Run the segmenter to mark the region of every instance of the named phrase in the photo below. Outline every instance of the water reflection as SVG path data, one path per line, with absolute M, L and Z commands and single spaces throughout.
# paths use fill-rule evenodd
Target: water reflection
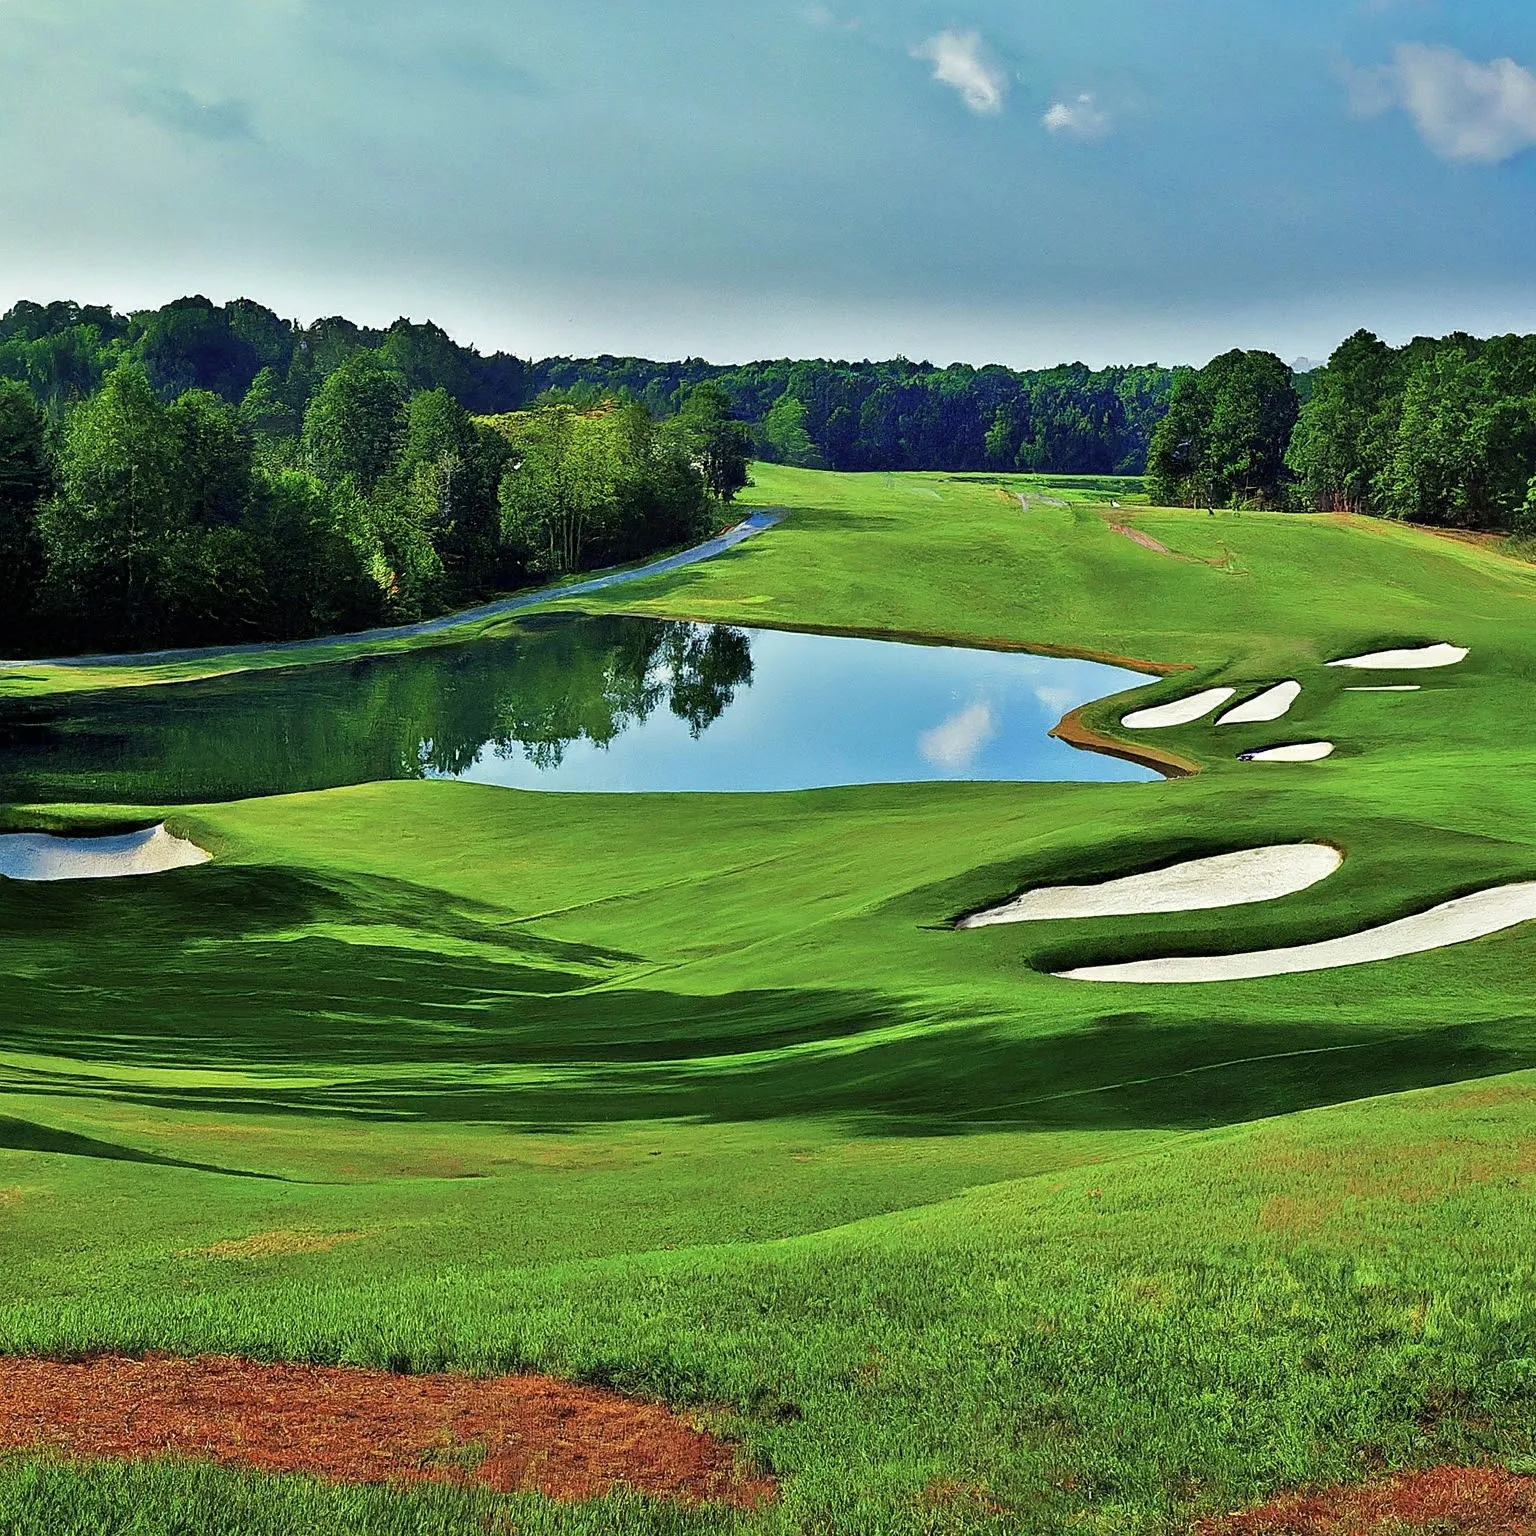
M 553 615 L 525 622 L 505 638 L 337 665 L 245 674 L 197 683 L 12 704 L 0 709 L 0 798 L 15 801 L 84 800 L 155 803 L 230 799 L 389 779 L 437 777 L 555 790 L 778 790 L 840 784 L 958 778 L 1120 780 L 1151 778 L 1150 771 L 1117 759 L 1074 751 L 1046 734 L 1069 708 L 1145 681 L 1138 674 L 1085 661 L 610 616 Z

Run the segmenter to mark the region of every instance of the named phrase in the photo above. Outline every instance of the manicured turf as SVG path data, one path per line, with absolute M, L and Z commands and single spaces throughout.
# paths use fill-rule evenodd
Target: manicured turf
M 1159 785 L 901 785 L 767 797 L 548 797 L 467 785 L 405 782 L 175 811 L 170 824 L 216 852 L 214 864 L 149 880 L 39 888 L 0 883 L 6 1036 L 0 1055 L 0 1348 L 213 1350 L 411 1368 L 536 1366 L 693 1406 L 785 1481 L 775 1509 L 738 1517 L 625 1502 L 598 1510 L 502 1501 L 510 1529 L 537 1531 L 1155 1531 L 1288 1485 L 1358 1476 L 1377 1465 L 1531 1455 L 1536 1324 L 1529 1274 L 1536 1112 L 1531 930 L 1396 963 L 1229 986 L 1101 988 L 1045 975 L 1069 964 L 1304 942 L 1382 922 L 1491 883 L 1536 878 L 1536 806 L 1530 801 L 1534 570 L 1472 546 L 1354 520 L 1108 508 L 1106 489 L 1072 482 L 1026 512 L 1000 486 L 941 477 L 820 476 L 759 466 L 752 499 L 794 509 L 787 523 L 718 561 L 585 606 L 745 623 L 869 630 L 1068 648 L 1191 668 L 1136 694 L 1137 705 L 1210 683 L 1304 682 L 1284 722 L 1152 733 L 1207 771 Z M 0 1466 L 0 1530 L 484 1530 L 489 1504 L 463 1496 L 340 1492 L 181 1468 L 92 1472 Z M 1314 889 L 1261 908 L 955 931 L 950 920 L 1032 884 L 1131 872 L 1199 854 L 1313 837 L 1345 847 L 1344 869 Z M 1351 694 L 1330 656 L 1438 639 L 1472 646 L 1471 658 L 1409 694 Z M 1325 735 L 1341 750 L 1318 766 L 1242 766 L 1239 750 Z M 56 807 L 14 812 L 16 825 L 130 816 Z M 1112 532 L 1110 518 L 1150 533 L 1172 556 Z M 1126 700 L 1090 707 L 1088 723 L 1111 729 Z

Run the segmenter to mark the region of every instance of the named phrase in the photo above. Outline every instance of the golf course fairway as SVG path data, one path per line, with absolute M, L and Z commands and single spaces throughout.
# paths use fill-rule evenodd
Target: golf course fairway
M 1481 546 L 1364 518 L 1118 507 L 1091 482 L 1007 477 L 840 475 L 757 465 L 745 509 L 786 509 L 784 521 L 710 561 L 565 601 L 568 609 L 1090 656 L 1162 675 L 1077 711 L 1068 731 L 1185 774 L 1147 783 L 923 783 L 764 794 L 548 794 L 420 779 L 198 806 L 13 805 L 0 831 L 122 831 L 163 822 L 212 861 L 139 879 L 1 883 L 0 1353 L 60 1358 L 161 1352 L 409 1372 L 541 1373 L 663 1404 L 734 1445 L 742 1472 L 777 1488 L 752 1506 L 615 1493 L 576 1501 L 478 1487 L 473 1446 L 444 1447 L 445 1481 L 407 1487 L 267 1474 L 190 1459 L 76 1462 L 42 1448 L 0 1458 L 0 1531 L 664 1534 L 1162 1533 L 1296 1489 L 1445 1464 L 1536 1467 L 1536 1002 L 1536 924 L 1401 960 L 1234 983 L 1141 987 L 1060 980 L 1072 968 L 1312 945 L 1536 876 L 1536 569 Z M 956 928 L 956 922 L 1040 886 L 1092 884 L 1249 849 L 1321 842 L 1345 854 L 1335 874 L 1279 899 L 1216 909 Z M 1284 718 L 1124 732 L 1126 712 L 1225 687 L 1236 707 L 1288 680 L 1301 689 Z M 1363 692 L 1339 659 L 1444 644 L 1468 651 L 1456 666 L 1369 678 L 1419 692 Z M 89 670 L 90 688 L 197 675 L 182 662 Z M 1248 766 L 1240 754 L 1326 738 L 1329 760 Z M 0 700 L 84 685 L 32 669 L 0 681 Z

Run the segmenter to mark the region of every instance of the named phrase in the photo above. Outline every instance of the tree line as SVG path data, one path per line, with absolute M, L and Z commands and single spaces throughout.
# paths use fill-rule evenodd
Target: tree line
M 1325 366 L 1297 378 L 1270 353 L 1231 352 L 1198 371 L 1181 370 L 1175 378 L 1166 415 L 1152 436 L 1147 489 L 1156 502 L 1191 505 L 1264 505 L 1299 510 L 1348 511 L 1433 525 L 1536 536 L 1536 337 L 1510 335 L 1483 340 L 1459 333 L 1438 339 L 1418 338 L 1396 349 L 1364 329 L 1344 341 Z
M 155 392 L 165 398 L 200 388 L 238 406 L 260 377 L 268 406 L 299 418 L 322 381 L 354 353 L 371 351 L 413 391 L 443 388 L 472 415 L 504 414 L 547 400 L 587 406 L 609 398 L 643 406 L 656 419 L 673 416 L 697 386 L 708 383 L 724 389 L 734 415 L 748 425 L 754 454 L 768 460 L 845 470 L 1014 470 L 1071 473 L 1140 473 L 1174 373 L 1155 366 L 1092 370 L 1081 364 L 1034 371 L 908 361 L 862 362 L 773 360 L 735 366 L 611 357 L 525 361 L 501 352 L 488 356 L 456 343 L 437 326 L 400 320 L 380 331 L 334 316 L 304 326 L 246 299 L 220 305 L 195 295 L 156 309 L 123 316 L 99 305 L 17 303 L 0 321 L 0 376 L 24 382 L 52 417 L 99 389 L 107 373 L 126 357 L 141 362 Z
M 1421 339 L 1395 350 L 1363 330 L 1347 340 L 1323 368 L 1298 376 L 1269 352 L 1233 351 L 1198 369 L 1064 367 L 1030 372 L 906 362 L 768 361 L 733 367 L 612 357 L 527 361 L 458 345 L 437 326 L 403 321 L 376 331 L 335 316 L 302 326 L 246 299 L 220 306 L 198 296 L 125 317 L 98 305 L 19 303 L 0 319 L 0 647 L 72 650 L 291 638 L 427 616 L 530 581 L 641 556 L 700 536 L 745 479 L 748 457 L 837 469 L 1147 474 L 1152 499 L 1170 504 L 1342 509 L 1462 527 L 1510 529 L 1536 538 L 1536 337 Z
M 1175 374 L 1155 366 L 1092 370 L 1080 363 L 1025 373 L 997 365 L 941 367 L 899 359 L 883 362 L 771 361 L 724 368 L 695 360 L 665 364 L 630 358 L 602 357 L 590 360 L 550 359 L 530 364 L 529 387 L 544 396 L 581 400 L 614 393 L 664 413 L 692 387 L 707 380 L 726 390 L 736 414 L 750 426 L 755 454 L 766 461 L 846 471 L 1009 471 L 1137 475 L 1144 470 L 1152 432 L 1165 410 Z
M 494 375 L 514 372 L 506 360 L 466 358 L 433 328 L 403 326 L 383 335 L 346 330 L 347 344 L 317 356 L 344 331 L 325 322 L 302 333 L 251 305 L 186 305 L 122 325 L 70 306 L 51 332 L 39 306 L 18 306 L 0 325 L 10 377 L 0 377 L 0 645 L 13 654 L 287 639 L 418 619 L 536 580 L 639 557 L 702 537 L 746 477 L 748 434 L 717 387 L 698 386 L 660 423 L 641 406 L 607 397 L 583 406 L 541 401 L 524 410 L 477 417 L 465 402 L 486 405 Z

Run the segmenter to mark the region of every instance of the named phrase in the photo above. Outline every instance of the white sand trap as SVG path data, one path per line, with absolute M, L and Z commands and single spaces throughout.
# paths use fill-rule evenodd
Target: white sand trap
M 1209 714 L 1234 696 L 1237 690 L 1231 688 L 1213 688 L 1172 702 L 1126 715 L 1121 722 L 1124 728 L 1135 730 L 1164 728 L 1192 723 Z
M 1003 905 L 962 919 L 957 926 L 966 929 L 1020 922 L 1197 911 L 1270 901 L 1304 890 L 1333 874 L 1343 862 L 1343 854 L 1327 844 L 1308 843 L 1252 849 L 1185 862 L 1165 869 L 1089 885 L 1034 889 Z
M 1422 691 L 1422 685 L 1383 685 L 1365 686 L 1358 685 L 1344 687 L 1345 692 L 1382 693 Z
M 1329 662 L 1328 666 L 1372 670 L 1410 670 L 1439 668 L 1457 664 L 1465 660 L 1469 653 L 1467 648 L 1442 643 L 1425 647 L 1388 650 Z
M 1292 763 L 1321 761 L 1330 757 L 1336 749 L 1333 742 L 1313 742 L 1295 744 L 1240 754 L 1240 760 L 1246 762 L 1285 762 Z
M 41 833 L 0 834 L 0 877 L 23 881 L 42 882 L 122 877 L 155 874 L 209 862 L 211 855 L 191 842 L 172 835 L 163 824 L 129 834 L 100 837 L 63 837 Z
M 1272 721 L 1284 717 L 1301 694 L 1302 688 L 1299 682 L 1293 680 L 1280 683 L 1226 713 L 1215 722 L 1219 726 Z
M 1486 937 L 1536 918 L 1536 881 L 1498 887 L 1447 902 L 1428 911 L 1353 935 L 1310 945 L 1227 956 L 1174 958 L 1081 968 L 1059 974 L 1068 979 L 1139 984 L 1235 981 L 1339 968 L 1422 953 Z

